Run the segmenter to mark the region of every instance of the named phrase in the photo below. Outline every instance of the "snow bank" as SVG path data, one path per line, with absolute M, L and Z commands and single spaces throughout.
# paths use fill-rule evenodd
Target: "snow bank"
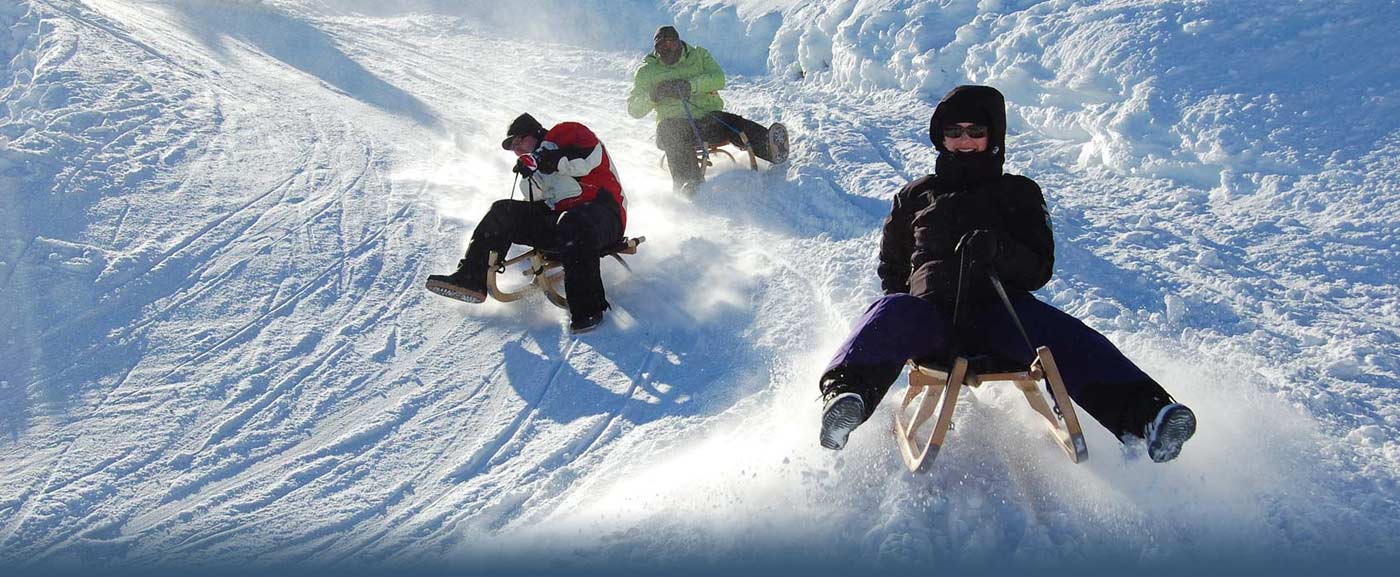
M 987 83 L 1003 89 L 1012 108 L 1013 132 L 1031 130 L 1064 140 L 1082 165 L 1102 166 L 1123 174 L 1163 177 L 1208 189 L 1248 182 L 1258 187 L 1268 175 L 1299 175 L 1333 162 L 1359 158 L 1397 128 L 1400 104 L 1400 44 L 1392 41 L 1392 31 L 1400 26 L 1400 12 L 1361 2 L 1293 4 L 1260 0 L 1206 3 L 1107 3 L 1073 0 L 832 1 L 692 0 L 617 3 L 589 0 L 567 3 L 421 2 L 418 7 L 469 16 L 507 35 L 641 53 L 649 50 L 652 30 L 661 23 L 675 23 L 686 40 L 707 47 L 731 73 L 773 73 L 835 91 L 869 93 L 890 90 L 915 93 L 930 103 L 959 83 Z M 350 4 L 372 12 L 379 3 Z M 1370 66 L 1351 65 L 1363 54 Z

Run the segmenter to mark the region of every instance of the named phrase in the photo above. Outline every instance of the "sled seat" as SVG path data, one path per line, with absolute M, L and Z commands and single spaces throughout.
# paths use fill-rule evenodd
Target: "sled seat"
M 561 254 L 555 249 L 533 248 L 521 254 L 503 261 L 495 251 L 491 252 L 488 259 L 487 284 L 488 292 L 492 298 L 502 302 L 511 302 L 523 298 L 535 290 L 542 290 L 550 302 L 561 308 L 567 308 L 567 298 L 563 289 L 563 266 L 559 259 Z M 645 237 L 625 238 L 599 252 L 599 258 L 612 257 L 630 272 L 630 268 L 620 255 L 635 255 L 639 245 L 645 241 Z M 520 272 L 530 281 L 518 290 L 510 291 L 501 289 L 497 281 L 497 273 L 504 273 L 509 266 L 528 261 L 528 266 Z
M 940 451 L 951 425 L 961 387 L 975 388 L 987 383 L 1012 383 L 1019 388 L 1034 411 L 1040 415 L 1049 427 L 1055 439 L 1074 463 L 1083 462 L 1089 456 L 1076 413 L 1048 347 L 1036 348 L 1036 357 L 1028 367 L 1005 359 L 987 356 L 958 357 L 951 368 L 928 362 L 910 362 L 909 386 L 894 417 L 894 431 L 904 462 L 911 472 L 926 471 Z M 1043 378 L 1048 384 L 1050 403 L 1038 384 Z M 932 428 L 925 434 L 920 432 L 930 424 Z M 909 415 L 911 406 L 915 411 Z

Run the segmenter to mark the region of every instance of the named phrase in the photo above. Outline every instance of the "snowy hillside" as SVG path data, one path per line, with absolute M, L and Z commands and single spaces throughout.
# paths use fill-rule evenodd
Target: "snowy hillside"
M 166 571 L 529 574 L 999 573 L 1026 568 L 1057 573 L 1382 573 L 1400 546 L 1400 72 L 1400 2 L 1220 0 L 673 0 L 488 1 L 484 0 L 0 0 L 0 556 L 5 575 Z M 1088 421 L 1089 462 L 1071 465 L 1017 398 L 993 389 L 972 392 L 932 473 L 905 474 L 882 409 L 839 454 L 818 447 L 817 377 L 856 317 L 880 293 L 874 270 L 879 225 L 897 188 L 934 167 L 926 122 L 939 95 L 963 82 L 997 85 L 1010 103 L 1009 170 L 1035 178 L 1047 193 L 1057 238 L 1056 277 L 1038 295 L 1098 328 L 1198 414 L 1201 429 L 1177 461 L 1159 466 Z M 510 119 L 526 110 L 547 123 L 582 120 L 608 145 L 629 198 L 629 234 L 648 237 L 627 270 L 605 262 L 612 321 L 598 332 L 572 338 L 562 312 L 541 299 L 465 306 L 421 290 L 426 275 L 451 271 L 489 203 L 510 195 L 512 158 L 498 147 Z M 724 165 L 691 202 L 674 196 L 653 140 L 654 120 L 625 114 L 632 74 L 662 23 L 710 50 L 729 74 L 726 109 L 794 132 L 792 161 L 772 171 Z

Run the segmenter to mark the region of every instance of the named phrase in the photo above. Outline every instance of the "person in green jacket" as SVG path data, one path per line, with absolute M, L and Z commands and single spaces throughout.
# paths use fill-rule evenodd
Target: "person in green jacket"
M 628 100 L 629 115 L 640 119 L 655 110 L 657 119 L 656 146 L 665 152 L 675 190 L 690 194 L 703 179 L 703 171 L 697 159 L 698 138 L 706 143 L 730 142 L 742 146 L 738 134 L 744 133 L 755 155 L 777 165 L 787 159 L 787 133 L 778 123 L 769 128 L 723 110 L 723 101 L 717 92 L 725 86 L 725 74 L 706 49 L 683 42 L 674 26 L 661 26 L 654 36 L 654 52 L 646 56 L 634 79 L 634 85 Z

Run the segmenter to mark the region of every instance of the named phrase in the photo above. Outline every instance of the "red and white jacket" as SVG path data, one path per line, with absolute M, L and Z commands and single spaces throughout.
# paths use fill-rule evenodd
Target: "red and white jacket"
M 610 194 L 619 210 L 622 228 L 625 232 L 626 220 L 625 200 L 616 169 L 605 147 L 591 130 L 578 122 L 563 122 L 550 129 L 538 147 L 543 150 L 557 150 L 563 152 L 555 173 L 536 172 L 531 177 L 521 180 L 520 189 L 528 200 L 545 202 L 554 212 L 563 212 L 581 204 L 593 201 L 601 194 Z

